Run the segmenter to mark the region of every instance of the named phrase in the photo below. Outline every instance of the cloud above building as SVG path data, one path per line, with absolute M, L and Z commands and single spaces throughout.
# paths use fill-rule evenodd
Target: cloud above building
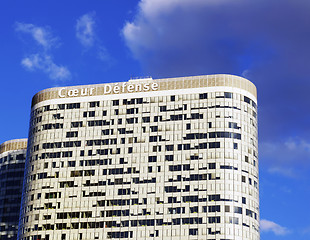
M 55 63 L 53 59 L 52 52 L 53 48 L 58 47 L 59 43 L 58 38 L 53 36 L 49 27 L 42 27 L 34 25 L 35 24 L 17 22 L 15 25 L 15 31 L 22 34 L 30 35 L 35 44 L 40 47 L 34 47 L 35 53 L 28 54 L 21 60 L 21 64 L 26 70 L 34 72 L 35 71 L 40 71 L 46 74 L 52 80 L 56 81 L 60 81 L 67 80 L 71 78 L 71 74 L 68 68 L 64 66 Z
M 260 222 L 260 228 L 262 232 L 273 232 L 275 235 L 282 236 L 289 234 L 290 232 L 287 228 L 283 227 L 276 223 L 275 222 L 264 219 L 263 218 Z
M 30 34 L 33 39 L 39 45 L 45 48 L 49 48 L 55 45 L 58 41 L 58 39 L 52 35 L 51 30 L 50 32 L 49 27 L 42 27 L 36 26 L 33 24 L 24 23 L 20 22 L 17 22 L 15 25 L 15 30 L 18 32 L 29 34 Z
M 150 71 L 163 75 L 179 75 L 183 73 L 193 75 L 198 73 L 225 72 L 240 74 L 246 71 L 253 74 L 258 68 L 278 61 L 276 65 L 292 63 L 291 58 L 281 59 L 282 56 L 293 55 L 298 56 L 296 50 L 301 47 L 293 43 L 307 44 L 305 40 L 310 38 L 306 32 L 299 31 L 308 15 L 305 9 L 309 9 L 310 3 L 306 1 L 292 2 L 288 0 L 278 0 L 271 2 L 266 0 L 258 1 L 239 0 L 235 1 L 229 0 L 216 1 L 212 0 L 174 0 L 170 1 L 156 0 L 144 0 L 139 2 L 139 9 L 133 21 L 127 22 L 122 31 L 126 43 L 135 57 Z M 302 34 L 305 38 L 300 38 Z
M 77 20 L 75 28 L 76 32 L 76 36 L 77 38 L 84 47 L 92 47 L 95 41 L 94 24 L 95 26 L 95 13 L 93 12 L 91 13 L 89 13 L 85 14 L 79 18 Z
M 71 74 L 69 70 L 65 66 L 57 65 L 53 60 L 51 56 L 43 54 L 33 54 L 22 59 L 21 63 L 27 70 L 31 71 L 40 70 L 47 74 L 51 80 L 66 80 L 71 78 Z
M 85 14 L 78 18 L 76 22 L 75 29 L 76 37 L 77 39 L 83 47 L 83 54 L 87 53 L 88 54 L 93 56 L 99 60 L 105 63 L 105 67 L 109 67 L 112 63 L 113 65 L 114 60 L 109 53 L 109 52 L 102 42 L 101 40 L 96 33 L 96 28 L 95 30 L 96 22 L 96 12 L 93 11 Z

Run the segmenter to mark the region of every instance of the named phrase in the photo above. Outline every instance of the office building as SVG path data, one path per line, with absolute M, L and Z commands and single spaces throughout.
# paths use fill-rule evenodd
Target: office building
M 0 240 L 16 240 L 18 227 L 20 208 L 23 181 L 24 177 L 24 170 L 26 155 L 27 143 L 27 139 L 17 139 L 13 140 L 7 141 L 0 145 Z
M 45 89 L 33 96 L 28 151 L 18 239 L 29 240 L 157 239 L 186 239 L 259 240 L 259 209 L 256 87 L 249 81 L 240 77 L 229 75 L 209 75 L 163 79 L 137 79 L 126 82 Z

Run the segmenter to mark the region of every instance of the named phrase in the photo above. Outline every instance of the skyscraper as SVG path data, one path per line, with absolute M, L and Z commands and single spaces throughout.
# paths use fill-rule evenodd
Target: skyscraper
M 259 213 L 256 87 L 249 81 L 240 77 L 229 75 L 209 75 L 164 79 L 138 79 L 127 82 L 82 86 L 54 88 L 41 91 L 34 96 L 32 104 L 28 153 L 18 239 L 27 240 L 39 239 L 43 240 L 112 239 L 235 239 L 259 240 Z
M 24 170 L 26 155 L 27 143 L 27 139 L 17 139 L 13 140 L 7 141 L 0 145 L 0 240 L 15 240 L 17 237 L 18 224 L 20 209 L 21 196 L 24 174 Z

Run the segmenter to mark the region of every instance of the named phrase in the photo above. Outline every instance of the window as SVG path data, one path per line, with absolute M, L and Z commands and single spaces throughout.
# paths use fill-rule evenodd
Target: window
M 74 137 L 78 137 L 78 131 L 73 131 L 71 132 L 67 132 L 66 135 L 67 138 Z
M 203 94 L 199 94 L 199 99 L 207 99 L 208 98 L 208 94 L 206 93 L 201 93 Z
M 198 235 L 198 229 L 189 229 L 189 235 Z
M 150 121 L 150 117 L 142 117 L 142 122 L 145 123 L 149 123 Z
M 208 212 L 220 212 L 220 205 L 215 205 L 217 206 L 208 206 Z
M 83 123 L 82 121 L 77 121 L 79 122 L 71 122 L 71 128 L 75 128 L 82 127 Z
M 150 127 L 152 132 L 158 132 L 158 126 L 152 126 Z
M 249 105 L 251 101 L 251 99 L 245 96 L 244 97 L 244 102 L 248 103 Z
M 166 145 L 165 148 L 166 146 L 166 151 L 173 151 L 174 149 L 174 145 Z
M 95 101 L 93 102 L 89 102 L 89 106 L 90 108 L 99 107 L 100 102 L 99 101 Z
M 128 148 L 128 153 L 132 153 L 133 152 L 133 148 L 131 147 Z
M 236 207 L 235 205 L 234 209 L 234 213 L 242 214 L 242 208 L 240 207 Z
M 209 163 L 209 169 L 216 169 L 216 163 Z
M 190 213 L 197 213 L 198 211 L 198 206 L 193 206 L 195 207 L 190 207 Z
M 245 176 L 242 176 L 242 182 L 246 182 L 246 180 Z
M 79 109 L 80 107 L 80 103 L 68 103 L 70 104 L 66 104 L 66 109 Z
M 229 92 L 225 92 L 224 95 L 225 98 L 233 98 L 233 94 Z
M 156 162 L 157 160 L 157 156 L 149 156 L 148 158 L 148 162 Z
M 208 219 L 208 223 L 220 223 L 220 217 L 209 217 Z
M 230 206 L 226 205 L 225 208 L 225 212 L 230 212 Z
M 87 112 L 83 112 L 83 117 L 95 117 L 95 111 L 89 111 Z
M 235 224 L 239 224 L 239 219 L 236 217 L 229 217 L 229 223 Z

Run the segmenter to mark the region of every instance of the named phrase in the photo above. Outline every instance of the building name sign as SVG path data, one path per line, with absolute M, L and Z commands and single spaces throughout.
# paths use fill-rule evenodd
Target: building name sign
M 124 82 L 125 83 L 105 84 L 104 86 L 95 88 L 92 87 L 88 88 L 79 88 L 73 89 L 63 88 L 59 89 L 58 94 L 58 96 L 62 98 L 67 97 L 68 97 L 90 96 L 95 95 L 95 91 L 102 88 L 103 94 L 103 95 L 108 94 L 116 94 L 127 93 L 140 92 L 157 91 L 159 88 L 159 84 L 155 82 L 151 83 L 147 82 L 143 83 L 137 83 L 133 84 Z

